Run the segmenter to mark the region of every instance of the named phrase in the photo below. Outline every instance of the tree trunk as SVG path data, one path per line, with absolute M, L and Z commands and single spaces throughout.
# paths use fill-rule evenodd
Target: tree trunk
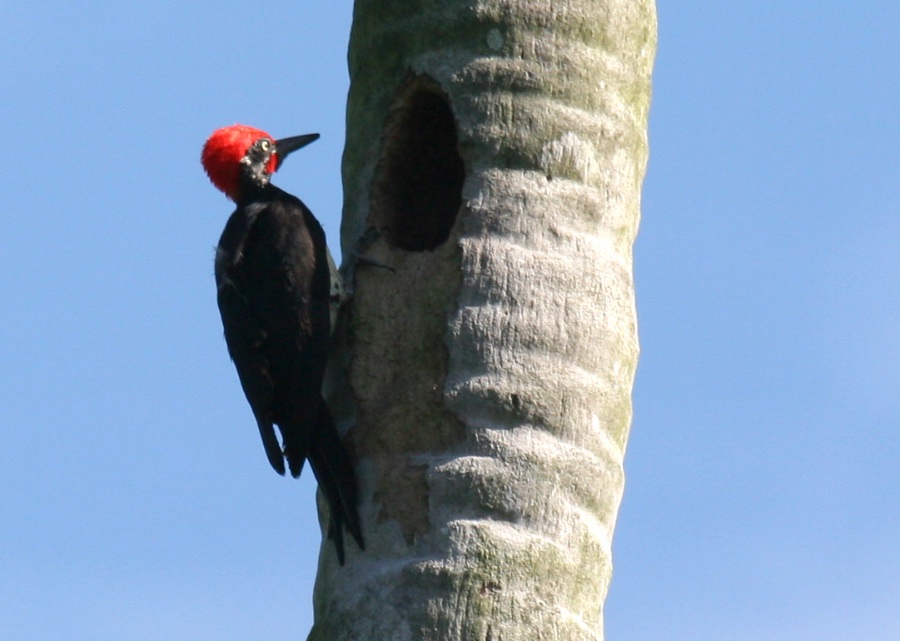
M 646 163 L 649 79 L 655 47 L 655 12 L 652 0 L 465 0 L 387 2 L 356 0 L 350 47 L 351 84 L 344 165 L 345 205 L 342 232 L 345 257 L 368 226 L 384 230 L 368 253 L 397 271 L 359 266 L 353 296 L 337 333 L 328 393 L 337 419 L 358 459 L 366 551 L 349 548 L 347 566 L 339 567 L 326 543 L 316 583 L 313 641 L 602 639 L 602 606 L 611 576 L 610 543 L 623 487 L 622 461 L 632 413 L 630 395 L 638 355 L 631 252 L 639 218 L 640 188 Z

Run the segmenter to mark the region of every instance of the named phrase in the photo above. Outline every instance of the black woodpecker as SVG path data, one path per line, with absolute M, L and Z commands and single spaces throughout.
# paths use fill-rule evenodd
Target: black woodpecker
M 357 508 L 358 497 L 355 473 L 321 392 L 330 338 L 330 305 L 333 287 L 325 233 L 309 209 L 296 197 L 271 184 L 270 178 L 289 154 L 319 138 L 318 133 L 275 140 L 269 134 L 251 127 L 235 125 L 216 130 L 204 145 L 201 161 L 212 183 L 237 205 L 221 236 L 215 256 L 215 278 L 226 343 L 259 429 L 269 463 L 280 475 L 285 473 L 285 458 L 292 477 L 298 477 L 307 458 L 330 509 L 329 537 L 333 540 L 340 565 L 345 561 L 343 534 L 345 527 L 362 550 L 364 545 Z M 274 425 L 280 429 L 281 445 L 275 434 Z

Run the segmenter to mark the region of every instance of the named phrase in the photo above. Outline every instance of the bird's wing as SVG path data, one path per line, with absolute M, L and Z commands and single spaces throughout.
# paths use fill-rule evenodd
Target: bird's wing
M 235 364 L 243 389 L 256 419 L 268 460 L 274 469 L 280 474 L 285 474 L 284 458 L 281 447 L 275 434 L 270 412 L 274 397 L 274 388 L 270 373 L 268 362 L 261 349 L 266 337 L 265 332 L 255 323 L 246 300 L 232 281 L 227 280 L 218 287 L 218 302 L 224 328 L 225 337 L 229 353 Z
M 247 216 L 237 220 L 230 220 L 217 250 L 215 269 L 218 304 L 229 354 L 235 364 L 243 390 L 256 419 L 268 460 L 274 469 L 280 474 L 285 474 L 284 456 L 274 430 L 271 412 L 275 394 L 270 365 L 263 348 L 268 335 L 256 319 L 248 298 L 243 289 L 238 266 L 242 252 L 243 242 L 256 216 Z

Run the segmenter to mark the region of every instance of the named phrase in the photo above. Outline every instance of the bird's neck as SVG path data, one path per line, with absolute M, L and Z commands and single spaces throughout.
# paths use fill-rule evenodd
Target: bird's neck
M 250 176 L 241 174 L 240 188 L 235 201 L 238 204 L 248 204 L 256 201 L 268 199 L 277 189 L 269 181 L 269 175 L 264 175 Z

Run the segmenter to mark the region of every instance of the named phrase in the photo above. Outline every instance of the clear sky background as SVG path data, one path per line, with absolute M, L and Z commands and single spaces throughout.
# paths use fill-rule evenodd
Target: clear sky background
M 198 162 L 201 145 L 215 127 L 242 121 L 280 136 L 319 131 L 323 139 L 289 159 L 275 182 L 306 200 L 337 248 L 350 2 L 0 2 L 0 121 L 6 129 L 0 200 L 0 641 L 83 641 L 303 639 L 309 628 L 318 539 L 311 477 L 293 483 L 271 472 L 222 339 L 212 280 L 213 247 L 232 207 L 208 182 Z M 895 0 L 742 2 L 660 2 L 660 37 L 651 114 L 651 157 L 635 259 L 642 353 L 635 393 L 635 417 L 626 460 L 627 484 L 614 544 L 615 573 L 605 613 L 609 641 L 900 640 L 900 111 L 899 5 Z

